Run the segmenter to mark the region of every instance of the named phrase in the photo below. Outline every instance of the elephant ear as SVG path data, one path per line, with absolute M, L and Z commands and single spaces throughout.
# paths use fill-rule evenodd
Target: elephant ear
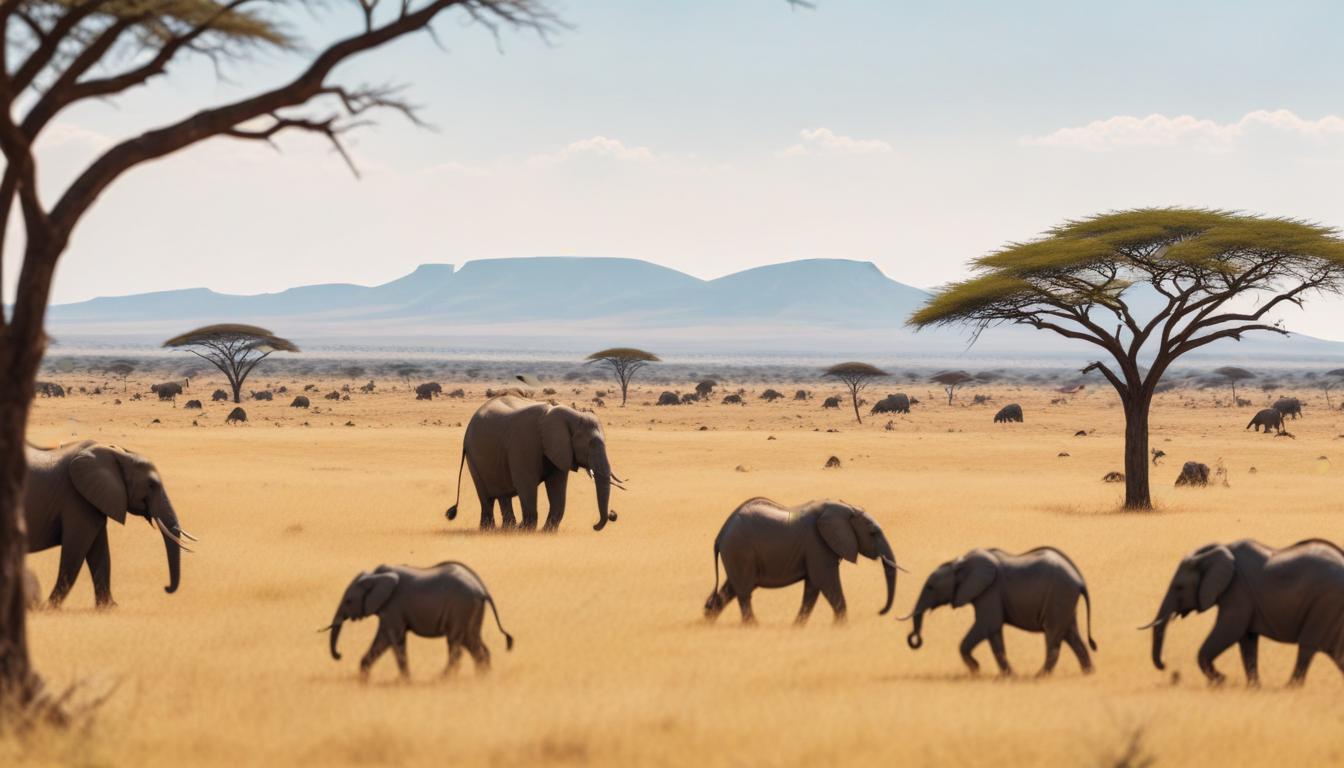
M 127 490 L 119 459 L 115 450 L 102 446 L 93 446 L 79 452 L 71 461 L 68 469 L 71 480 L 77 491 L 103 514 L 119 523 L 124 524 L 128 505 Z
M 855 517 L 852 510 L 834 505 L 827 505 L 817 518 L 816 526 L 821 537 L 830 549 L 839 557 L 852 563 L 856 562 L 858 551 L 858 541 L 851 519 Z
M 997 576 L 998 570 L 997 564 L 989 554 L 981 550 L 976 550 L 959 559 L 954 567 L 956 584 L 953 602 L 954 608 L 963 606 L 975 600 L 993 583 Z
M 879 557 L 879 551 L 877 545 L 877 532 L 880 530 L 875 521 L 867 515 L 857 510 L 849 519 L 856 538 L 859 553 L 870 560 Z
M 572 417 L 567 410 L 559 407 L 553 407 L 541 417 L 539 427 L 541 435 L 542 451 L 547 460 L 558 469 L 568 472 L 574 469 L 573 433 L 571 421 Z
M 1202 575 L 1199 583 L 1198 598 L 1200 612 L 1206 611 L 1213 606 L 1230 585 L 1235 572 L 1235 558 L 1226 546 L 1217 546 L 1199 557 L 1199 565 Z
M 364 577 L 366 584 L 366 590 L 362 606 L 365 615 L 375 614 L 381 611 L 392 595 L 400 579 L 399 573 L 391 572 L 377 573 Z

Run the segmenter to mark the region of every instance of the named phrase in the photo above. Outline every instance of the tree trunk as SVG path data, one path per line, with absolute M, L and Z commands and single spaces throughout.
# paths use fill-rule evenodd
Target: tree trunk
M 241 400 L 240 399 L 242 382 L 240 380 L 239 382 L 231 384 L 233 395 L 233 402 L 236 404 L 240 404 Z
M 860 425 L 862 421 L 859 409 L 857 392 L 852 392 L 852 402 L 856 419 Z
M 23 587 L 24 565 L 27 547 L 21 503 L 26 472 L 24 449 L 28 413 L 33 397 L 35 376 L 41 357 L 42 342 L 25 343 L 10 336 L 0 335 L 0 368 L 7 372 L 0 380 L 0 710 L 29 706 L 40 693 L 41 683 L 31 666 L 26 637 L 26 607 Z
M 1133 510 L 1152 510 L 1149 483 L 1149 440 L 1148 423 L 1151 398 L 1132 394 L 1125 397 L 1124 405 L 1126 422 L 1125 435 L 1125 475 L 1126 489 L 1125 508 Z

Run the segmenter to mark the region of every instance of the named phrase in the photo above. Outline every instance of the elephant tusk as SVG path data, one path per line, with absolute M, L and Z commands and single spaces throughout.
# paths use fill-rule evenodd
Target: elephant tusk
M 318 633 L 326 632 L 331 630 L 336 625 L 332 624 L 317 630 Z
M 186 546 L 184 542 L 176 535 L 158 518 L 154 518 L 154 522 L 158 527 L 164 536 L 175 543 L 184 551 L 193 554 L 193 550 Z
M 189 540 L 193 542 L 197 542 L 200 540 L 185 530 L 181 530 L 180 532 L 182 536 Z
M 1169 617 L 1160 617 L 1145 625 L 1137 628 L 1139 631 L 1150 629 L 1163 624 L 1167 622 Z
M 898 564 L 893 560 L 889 559 L 885 557 L 880 557 L 881 561 L 891 566 L 900 572 L 905 573 L 909 573 L 908 569 L 905 569 Z

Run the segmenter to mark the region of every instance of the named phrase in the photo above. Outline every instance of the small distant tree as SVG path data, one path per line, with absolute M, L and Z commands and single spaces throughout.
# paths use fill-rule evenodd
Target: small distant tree
M 118 378 L 123 382 L 123 392 L 125 392 L 127 387 L 127 378 L 135 371 L 137 366 L 134 362 L 126 360 L 119 360 L 111 363 L 105 367 L 103 372 L 108 375 Z
M 1231 386 L 1233 408 L 1238 404 L 1236 387 L 1238 382 L 1254 378 L 1255 374 L 1243 368 L 1231 366 L 1224 366 L 1213 371 L 1214 375 L 1221 379 L 1225 383 Z
M 661 362 L 659 357 L 647 351 L 635 348 L 611 348 L 590 354 L 586 359 L 587 364 L 598 363 L 609 367 L 615 375 L 622 394 L 622 407 L 626 404 L 629 383 L 635 374 L 652 363 Z
M 411 365 L 400 365 L 393 370 L 395 374 L 408 388 L 412 379 L 423 376 L 426 372 L 423 368 Z
M 1325 373 L 1320 382 L 1322 389 L 1327 401 L 1327 407 L 1333 410 L 1333 405 L 1330 398 L 1330 390 L 1342 382 L 1344 382 L 1344 368 L 1329 371 Z
M 265 329 L 253 326 L 234 324 L 223 324 L 203 327 L 165 341 L 162 346 L 172 348 L 185 348 L 221 371 L 225 376 L 232 390 L 233 402 L 240 403 L 242 387 L 247 378 L 260 362 L 276 351 L 299 353 L 299 348 L 289 340 L 277 336 Z
M 840 380 L 849 390 L 855 416 L 858 423 L 862 424 L 859 406 L 859 393 L 866 388 L 871 379 L 888 376 L 888 373 L 872 365 L 861 362 L 847 362 L 831 366 L 825 372 L 823 376 Z
M 1047 331 L 1094 346 L 1104 355 L 1083 369 L 1100 372 L 1118 393 L 1125 415 L 1125 507 L 1150 510 L 1148 423 L 1153 392 L 1175 359 L 1207 345 L 1258 331 L 1283 335 L 1288 331 L 1270 314 L 1288 304 L 1300 306 L 1310 295 L 1344 291 L 1344 242 L 1334 229 L 1307 222 L 1201 209 L 1164 208 L 1121 211 L 1064 223 L 1032 242 L 1014 243 L 974 261 L 972 278 L 942 288 L 908 322 L 917 328 L 966 323 L 977 333 L 998 324 L 1017 324 Z M 1135 286 L 1158 301 L 1151 313 L 1139 312 L 1128 291 Z
M 957 388 L 975 380 L 974 376 L 965 371 L 957 371 L 945 371 L 933 375 L 930 380 L 943 386 L 948 399 L 948 404 L 952 405 Z

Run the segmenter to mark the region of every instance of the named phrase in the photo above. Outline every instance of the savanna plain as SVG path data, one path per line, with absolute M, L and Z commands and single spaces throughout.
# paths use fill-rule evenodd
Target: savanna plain
M 463 426 L 485 398 L 482 382 L 443 383 L 467 396 L 421 401 L 396 384 L 303 410 L 287 407 L 305 380 L 262 376 L 291 390 L 270 402 L 245 402 L 249 424 L 225 426 L 229 405 L 207 401 L 218 381 L 197 380 L 177 403 L 129 399 L 117 381 L 102 394 L 38 400 L 29 439 L 43 446 L 92 437 L 142 453 L 156 462 L 184 526 L 201 539 L 197 554 L 184 556 L 182 589 L 169 596 L 161 538 L 135 518 L 110 528 L 115 609 L 96 611 L 87 569 L 63 607 L 30 615 L 34 662 L 53 688 L 79 682 L 84 696 L 111 694 L 85 729 L 0 741 L 0 763 L 80 765 L 828 765 L 832 764 L 1267 765 L 1344 764 L 1344 679 L 1330 659 L 1318 655 L 1304 688 L 1286 689 L 1294 648 L 1262 642 L 1262 689 L 1247 690 L 1235 649 L 1219 659 L 1229 684 L 1210 689 L 1194 662 L 1214 612 L 1176 622 L 1168 634 L 1165 673 L 1153 669 L 1145 631 L 1178 560 L 1200 544 L 1249 537 L 1280 547 L 1311 536 L 1344 540 L 1344 413 L 1305 391 L 1305 418 L 1287 423 L 1295 438 L 1265 437 L 1243 429 L 1257 407 L 1221 406 L 1210 392 L 1175 390 L 1156 397 L 1151 443 L 1167 455 L 1153 470 L 1155 513 L 1121 512 L 1122 486 L 1101 481 L 1122 468 L 1123 416 L 1113 393 L 1090 389 L 1070 397 L 1027 385 L 978 388 L 991 404 L 948 403 L 939 391 L 901 387 L 921 401 L 907 417 L 821 409 L 838 387 L 801 382 L 816 398 L 767 403 L 748 385 L 745 404 L 652 405 L 662 387 L 635 387 L 628 406 L 599 407 L 615 472 L 629 481 L 611 500 L 620 518 L 598 533 L 592 483 L 571 475 L 569 512 L 557 534 L 479 533 L 476 497 L 468 480 L 457 521 L 444 519 L 455 485 Z M 714 580 L 711 544 L 728 513 L 757 494 L 790 504 L 821 497 L 842 498 L 867 509 L 883 526 L 903 567 L 892 615 L 878 617 L 884 594 L 880 565 L 866 560 L 841 566 L 850 619 L 837 627 L 824 600 L 804 628 L 792 625 L 803 587 L 756 592 L 757 627 L 743 627 L 733 605 L 712 625 L 701 614 Z M 969 676 L 956 651 L 973 609 L 938 609 L 927 617 L 922 650 L 907 648 L 905 614 L 931 568 L 978 545 L 1020 551 L 1048 543 L 1077 561 L 1092 590 L 1096 674 L 1084 677 L 1067 648 L 1053 677 L 1033 679 L 1045 653 L 1041 637 L 1007 629 L 1007 650 L 1019 677 L 997 680 L 987 645 L 976 651 L 986 673 Z M 377 620 L 346 625 L 340 663 L 329 658 L 323 627 L 352 576 L 381 563 L 427 564 L 463 560 L 482 574 L 517 645 L 511 653 L 489 620 L 483 632 L 495 660 L 489 675 L 476 675 L 469 660 L 447 680 L 443 640 L 409 639 L 411 682 L 401 683 L 388 653 L 363 685 L 356 670 Z M 1206 489 L 1172 487 L 1186 459 L 1227 470 Z M 47 591 L 56 575 L 57 549 L 28 558 Z M 1009 401 L 1023 404 L 1025 424 L 993 424 L 993 411 Z M 558 386 L 557 401 L 588 405 L 595 385 Z M 191 396 L 207 400 L 202 412 L 181 407 Z M 874 402 L 896 386 L 865 393 Z

